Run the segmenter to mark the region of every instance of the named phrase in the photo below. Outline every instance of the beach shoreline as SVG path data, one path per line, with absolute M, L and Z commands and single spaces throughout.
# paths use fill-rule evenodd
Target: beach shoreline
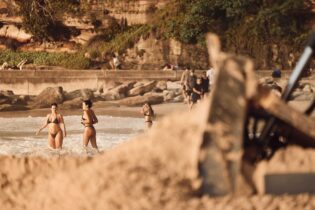
M 105 102 L 99 101 L 94 104 L 93 108 L 97 115 L 104 115 L 116 117 L 128 117 L 141 118 L 143 117 L 140 111 L 141 107 L 132 107 L 122 106 L 115 104 L 109 105 Z M 39 117 L 46 116 L 50 112 L 50 108 L 45 108 L 41 109 L 35 109 L 23 111 L 12 111 L 0 112 L 0 118 L 23 117 Z M 162 104 L 153 105 L 154 110 L 157 118 L 167 115 L 175 111 L 188 111 L 188 105 L 181 103 L 164 103 Z M 82 115 L 82 109 L 62 109 L 62 106 L 59 111 L 65 116 Z
M 141 107 L 137 106 L 129 107 L 131 106 L 122 106 L 116 103 L 110 104 L 105 101 L 99 101 L 94 104 L 93 108 L 95 112 L 99 115 L 104 115 L 116 117 L 126 117 L 143 118 L 142 114 L 140 112 Z M 154 105 L 153 104 L 153 108 L 156 114 L 156 118 L 160 118 L 173 112 L 182 112 L 189 111 L 188 105 L 181 102 L 176 103 L 172 102 L 170 103 L 165 103 Z M 46 114 L 50 112 L 50 108 L 43 108 L 41 109 L 34 109 L 23 111 L 10 111 L 0 112 L 0 118 L 23 117 L 39 117 L 46 116 Z M 289 104 L 294 108 L 300 111 L 304 111 L 308 107 L 311 102 L 309 101 L 290 101 Z M 75 109 L 63 109 L 61 105 L 59 111 L 65 116 L 82 115 L 82 110 L 77 108 Z M 314 112 L 311 116 L 315 116 Z

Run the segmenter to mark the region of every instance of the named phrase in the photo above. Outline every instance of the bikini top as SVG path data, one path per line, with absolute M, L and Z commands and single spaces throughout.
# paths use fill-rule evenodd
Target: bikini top
M 57 117 L 52 121 L 50 119 L 50 115 L 47 120 L 48 125 L 50 123 L 59 124 L 59 121 Z
M 94 128 L 93 125 L 94 124 L 86 124 L 82 122 L 80 123 L 82 124 L 86 127 L 90 127 Z M 86 120 L 83 116 L 83 114 L 81 118 L 83 122 L 85 120 Z

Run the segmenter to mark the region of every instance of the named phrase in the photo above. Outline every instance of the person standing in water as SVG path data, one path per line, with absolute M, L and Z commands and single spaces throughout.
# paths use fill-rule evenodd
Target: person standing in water
M 151 128 L 153 124 L 153 119 L 154 115 L 155 115 L 151 105 L 148 101 L 147 103 L 144 104 L 141 110 L 141 112 L 144 116 L 145 120 L 145 125 L 146 123 L 147 128 Z
M 48 143 L 50 148 L 55 149 L 62 149 L 63 139 L 63 137 L 66 137 L 66 129 L 63 117 L 59 112 L 58 114 L 58 107 L 56 103 L 52 103 L 54 104 L 51 104 L 51 113 L 47 115 L 46 121 L 45 122 L 41 128 L 36 132 L 37 136 L 42 130 L 48 126 Z M 62 130 L 61 128 L 63 128 L 63 132 Z
M 96 141 L 96 131 L 93 125 L 99 122 L 93 110 L 91 109 L 92 105 L 92 101 L 90 100 L 85 100 L 84 102 L 83 100 L 82 106 L 83 112 L 81 124 L 83 124 L 85 128 L 84 130 L 83 137 L 83 146 L 86 147 L 87 147 L 89 142 L 90 142 L 93 148 L 98 149 Z

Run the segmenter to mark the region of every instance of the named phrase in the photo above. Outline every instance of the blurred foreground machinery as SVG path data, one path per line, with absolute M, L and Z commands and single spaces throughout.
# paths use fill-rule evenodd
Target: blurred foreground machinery
M 215 86 L 209 100 L 208 118 L 204 130 L 199 160 L 199 173 L 202 179 L 201 191 L 205 194 L 216 195 L 224 195 L 230 193 L 236 193 L 242 190 L 242 183 L 244 180 L 241 173 L 241 165 L 243 160 L 254 163 L 261 160 L 271 158 L 275 151 L 290 144 L 295 144 L 305 147 L 315 147 L 315 119 L 310 116 L 314 109 L 315 105 L 314 98 L 307 110 L 303 113 L 294 109 L 286 103 L 289 99 L 299 80 L 308 62 L 311 58 L 313 54 L 315 42 L 315 32 L 311 37 L 302 55 L 289 80 L 286 89 L 282 94 L 281 98 L 268 89 L 259 85 L 256 79 L 252 62 L 250 59 L 239 56 L 225 54 L 220 51 L 220 42 L 217 36 L 210 34 L 206 37 L 210 60 L 217 72 Z

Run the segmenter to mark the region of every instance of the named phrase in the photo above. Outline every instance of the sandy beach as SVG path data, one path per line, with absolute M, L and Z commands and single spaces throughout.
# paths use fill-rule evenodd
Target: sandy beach
M 112 103 L 99 101 L 95 103 L 93 108 L 98 115 L 116 116 L 123 117 L 131 117 L 140 118 L 144 117 L 140 113 L 141 107 L 133 107 L 121 106 L 115 103 Z M 163 116 L 171 114 L 175 111 L 184 112 L 188 112 L 189 110 L 188 105 L 183 103 L 165 103 L 163 104 L 153 105 L 153 108 L 156 114 L 157 119 Z M 36 109 L 25 111 L 18 111 L 0 112 L 0 117 L 6 118 L 15 117 L 30 117 L 28 116 L 35 117 L 46 116 L 50 111 L 49 107 L 45 109 Z M 296 109 L 302 111 L 308 107 L 310 103 L 309 101 L 292 101 L 288 103 Z M 74 109 L 70 110 L 68 109 L 64 109 L 63 110 L 61 106 L 60 111 L 64 116 L 78 115 L 82 115 L 82 109 Z M 315 116 L 315 113 L 312 114 Z
M 200 183 L 197 171 L 198 152 L 200 148 L 202 128 L 199 124 L 204 121 L 207 104 L 203 103 L 197 108 L 190 112 L 178 112 L 161 119 L 153 129 L 130 141 L 121 144 L 114 149 L 102 153 L 91 158 L 79 157 L 57 156 L 48 160 L 40 157 L 0 157 L 0 168 L 1 180 L 0 203 L 2 208 L 8 210 L 15 210 L 22 209 L 26 210 L 37 209 L 47 210 L 62 209 L 74 210 L 79 209 L 93 210 L 110 209 L 146 209 L 154 210 L 167 209 L 171 210 L 178 209 L 215 209 L 220 210 L 233 209 L 256 210 L 263 209 L 277 210 L 315 209 L 315 197 L 307 194 L 274 196 L 268 195 L 255 195 L 249 194 L 233 195 L 216 198 L 204 195 L 200 197 L 198 190 Z M 296 168 L 306 167 L 302 161 L 295 161 Z M 273 162 L 280 162 L 284 165 L 288 164 L 289 159 L 281 160 L 281 158 Z M 304 154 L 303 149 L 297 147 L 294 154 Z M 176 125 L 176 129 L 172 129 L 172 125 Z M 315 152 L 311 150 L 311 155 Z

